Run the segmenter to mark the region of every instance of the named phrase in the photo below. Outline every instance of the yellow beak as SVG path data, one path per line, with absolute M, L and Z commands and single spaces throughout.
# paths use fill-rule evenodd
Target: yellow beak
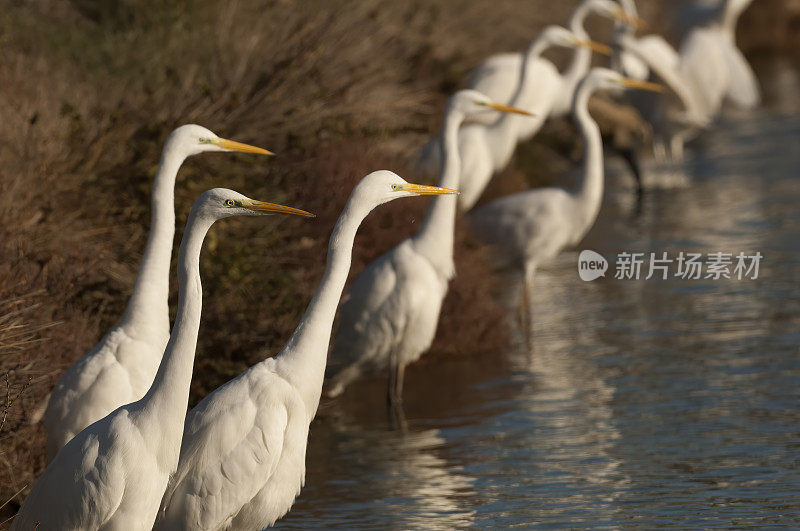
M 277 204 L 254 200 L 242 201 L 243 207 L 256 212 L 267 214 L 272 214 L 293 215 L 305 217 L 316 217 L 315 215 L 306 211 L 290 207 Z
M 644 81 L 640 81 L 628 78 L 622 78 L 621 82 L 624 86 L 628 88 L 646 90 L 656 92 L 665 92 L 665 88 L 662 84 L 648 82 Z
M 611 47 L 607 45 L 593 41 L 589 40 L 576 40 L 575 43 L 576 45 L 588 48 L 594 51 L 603 55 L 610 56 L 612 52 Z
M 460 193 L 456 190 L 451 189 L 432 186 L 422 185 L 416 184 L 409 184 L 404 186 L 404 190 L 419 195 L 433 195 L 456 194 Z
M 640 30 L 646 30 L 648 27 L 647 23 L 642 19 L 636 16 L 630 15 L 626 13 L 622 8 L 618 8 L 615 13 L 615 18 L 626 23 L 635 27 Z
M 275 154 L 265 149 L 242 143 L 222 138 L 213 138 L 209 141 L 218 147 L 232 151 L 269 155 L 273 155 Z
M 502 112 L 509 113 L 513 113 L 528 116 L 534 116 L 533 114 L 527 111 L 514 107 L 497 103 L 487 103 L 486 106 L 495 110 Z

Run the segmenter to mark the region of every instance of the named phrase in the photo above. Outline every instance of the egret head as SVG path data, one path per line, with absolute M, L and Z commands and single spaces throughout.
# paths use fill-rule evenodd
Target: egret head
M 199 215 L 215 220 L 233 216 L 249 216 L 279 214 L 307 217 L 315 217 L 311 213 L 298 209 L 281 205 L 253 200 L 235 191 L 223 188 L 215 188 L 202 193 L 192 207 L 192 211 Z
M 611 51 L 610 47 L 606 45 L 592 41 L 578 38 L 573 32 L 561 26 L 555 25 L 551 25 L 542 30 L 541 37 L 545 39 L 548 44 L 552 46 L 559 46 L 567 48 L 586 47 L 605 55 L 609 55 Z
M 198 125 L 188 124 L 179 127 L 172 132 L 167 141 L 168 149 L 175 149 L 185 157 L 208 151 L 218 151 L 229 152 L 234 151 L 259 154 L 272 155 L 269 150 L 221 138 L 206 128 Z
M 458 113 L 464 120 L 479 119 L 487 113 L 495 113 L 499 112 L 520 114 L 527 116 L 534 116 L 525 110 L 493 102 L 490 98 L 477 91 L 468 89 L 461 90 L 452 95 L 448 103 L 447 114 L 453 113 Z
M 432 195 L 458 194 L 457 190 L 409 183 L 393 172 L 386 170 L 380 170 L 371 173 L 364 177 L 356 186 L 351 195 L 351 201 L 356 200 L 370 210 L 382 204 L 399 198 L 406 197 Z
M 612 70 L 605 68 L 592 68 L 585 77 L 582 83 L 593 91 L 598 90 L 604 90 L 619 91 L 629 89 L 635 89 L 646 90 L 656 92 L 664 92 L 664 87 L 660 84 L 637 80 L 626 77 Z
M 584 0 L 588 7 L 592 12 L 602 16 L 622 22 L 640 29 L 646 29 L 647 26 L 645 22 L 635 14 L 627 12 L 620 4 L 612 0 Z

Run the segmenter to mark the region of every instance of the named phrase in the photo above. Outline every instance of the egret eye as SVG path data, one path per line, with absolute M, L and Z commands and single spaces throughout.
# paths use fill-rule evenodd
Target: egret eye
M 198 140 L 200 144 L 207 144 L 211 143 L 211 139 L 210 138 L 202 137 Z
M 236 204 L 235 200 L 229 199 L 225 201 L 225 204 L 230 207 L 234 207 Z
M 392 183 L 391 188 L 393 191 L 397 191 L 401 190 L 401 188 L 399 184 L 393 184 Z

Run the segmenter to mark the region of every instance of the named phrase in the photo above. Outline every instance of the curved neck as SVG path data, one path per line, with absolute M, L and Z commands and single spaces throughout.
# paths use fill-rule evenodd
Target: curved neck
M 350 269 L 354 239 L 358 228 L 369 210 L 363 211 L 351 195 L 333 230 L 329 243 L 326 268 L 316 292 L 296 330 L 276 358 L 281 375 L 300 391 L 306 406 L 309 422 L 314 418 L 320 399 L 332 327 L 335 315 Z
M 735 38 L 735 32 L 737 23 L 740 16 L 744 10 L 748 6 L 750 2 L 737 2 L 733 0 L 729 0 L 723 3 L 723 8 L 721 23 L 722 28 L 726 36 L 733 42 Z
M 635 28 L 628 24 L 618 21 L 615 23 L 612 35 L 612 53 L 609 60 L 611 69 L 629 76 L 629 72 L 626 72 L 625 65 L 622 55 L 625 51 L 625 43 L 635 39 Z
M 701 116 L 702 112 L 698 102 L 680 71 L 665 64 L 654 61 L 652 57 L 642 52 L 642 46 L 640 41 L 634 37 L 622 39 L 621 43 L 622 49 L 644 65 L 648 71 L 653 72 L 678 98 L 689 115 L 696 116 Z
M 164 149 L 151 193 L 151 227 L 137 278 L 121 324 L 134 329 L 130 332 L 134 334 L 137 328 L 156 328 L 166 336 L 169 332 L 169 312 L 168 308 L 169 286 L 169 272 L 175 227 L 174 196 L 174 186 L 178 171 L 185 158 L 167 145 Z
M 563 75 L 565 87 L 562 89 L 564 94 L 569 95 L 574 94 L 575 88 L 588 70 L 591 64 L 591 50 L 583 46 L 576 46 L 571 63 Z M 590 11 L 590 4 L 584 2 L 574 11 L 567 26 L 578 39 L 589 39 L 589 36 L 585 30 L 584 26 L 584 22 Z
M 544 116 L 527 117 L 512 113 L 503 113 L 499 119 L 487 127 L 487 139 L 490 144 L 490 151 L 494 159 L 494 167 L 500 169 L 507 164 L 516 148 L 520 128 L 523 120 L 533 120 L 537 121 L 544 120 Z M 535 85 L 536 81 L 533 77 L 535 62 L 539 60 L 546 49 L 551 46 L 550 40 L 545 36 L 541 36 L 530 45 L 523 56 L 522 65 L 518 85 L 509 103 L 512 107 L 526 108 L 525 95 L 531 91 L 531 87 Z
M 176 465 L 186 412 L 201 315 L 202 299 L 202 289 L 199 268 L 199 262 L 203 239 L 214 221 L 191 212 L 178 255 L 178 307 L 175 322 L 161 362 L 151 387 L 137 405 L 146 414 L 139 426 L 145 432 L 153 428 L 155 443 L 163 450 L 157 454 L 165 459 L 165 466 L 172 468 Z
M 632 24 L 617 19 L 614 23 L 614 29 L 613 31 L 614 35 L 623 35 L 631 37 L 634 37 L 637 31 L 636 27 Z M 625 13 L 631 17 L 638 17 L 638 11 L 636 7 L 635 0 L 618 0 L 618 2 Z
M 523 63 L 520 75 L 520 81 L 517 90 L 511 100 L 514 101 L 524 92 L 522 89 L 536 80 L 530 78 L 531 69 L 530 67 L 532 62 L 539 59 L 544 52 L 553 45 L 549 38 L 542 36 L 534 41 L 527 49 L 524 56 L 525 61 Z
M 584 143 L 584 175 L 583 180 L 575 196 L 578 203 L 578 209 L 582 216 L 580 226 L 575 228 L 581 232 L 576 236 L 581 237 L 592 225 L 599 211 L 603 193 L 603 156 L 601 134 L 598 126 L 589 113 L 588 108 L 588 102 L 593 91 L 593 87 L 585 83 L 578 87 L 573 104 L 573 116 L 581 132 Z
M 453 273 L 454 234 L 457 205 L 456 195 L 437 195 L 432 200 L 420 230 L 411 238 L 414 248 L 431 262 L 441 275 L 449 279 Z M 461 168 L 458 140 L 459 128 L 464 118 L 463 113 L 447 110 L 441 133 L 441 143 L 444 152 L 438 186 L 449 188 L 458 188 Z

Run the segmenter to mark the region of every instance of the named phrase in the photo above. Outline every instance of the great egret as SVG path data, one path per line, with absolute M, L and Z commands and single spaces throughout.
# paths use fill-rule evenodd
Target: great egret
M 305 471 L 305 456 L 309 425 L 316 413 L 320 397 L 332 324 L 342 291 L 348 275 L 355 234 L 364 217 L 377 206 L 392 200 L 409 196 L 457 193 L 453 190 L 410 184 L 390 171 L 378 171 L 365 176 L 354 189 L 331 235 L 326 270 L 315 295 L 293 335 L 278 355 L 253 366 L 203 399 L 187 416 L 178 469 L 172 478 L 163 499 L 157 529 L 262 529 L 272 524 L 289 510 L 304 483 Z
M 341 315 L 330 360 L 340 368 L 332 377 L 328 396 L 338 396 L 347 385 L 365 371 L 390 371 L 389 400 L 398 406 L 402 399 L 404 367 L 419 358 L 429 347 L 435 335 L 441 307 L 450 279 L 454 276 L 453 245 L 456 211 L 456 198 L 442 197 L 433 200 L 422 226 L 416 235 L 405 240 L 370 264 L 353 283 L 341 310 Z M 487 97 L 473 90 L 462 90 L 452 96 L 447 105 L 441 131 L 441 141 L 445 154 L 439 185 L 445 187 L 458 187 L 462 164 L 459 153 L 458 132 L 463 121 L 485 113 L 487 108 L 509 113 L 528 114 L 518 109 L 494 103 Z
M 13 522 L 12 529 L 28 531 L 34 529 L 151 529 L 165 488 L 177 465 L 188 399 L 201 312 L 202 296 L 199 262 L 203 239 L 215 220 L 236 215 L 286 214 L 313 216 L 305 211 L 252 200 L 231 190 L 214 189 L 201 194 L 191 209 L 178 256 L 179 295 L 177 316 L 160 364 L 151 386 L 142 399 L 119 408 L 80 432 L 61 449 L 33 487 Z
M 469 210 L 478 199 L 496 171 L 503 169 L 508 163 L 516 147 L 522 125 L 528 133 L 535 132 L 545 121 L 558 94 L 562 81 L 561 76 L 551 62 L 540 56 L 548 49 L 555 46 L 571 48 L 582 46 L 607 54 L 611 51 L 607 46 L 578 38 L 570 31 L 559 26 L 548 26 L 530 44 L 524 54 L 517 86 L 510 102 L 511 106 L 529 111 L 534 118 L 521 119 L 510 114 L 506 114 L 487 125 L 480 123 L 468 123 L 458 130 L 458 145 L 463 158 L 459 183 L 458 205 L 461 210 Z M 437 136 L 422 150 L 421 167 L 429 173 L 433 162 L 441 162 L 441 139 Z
M 494 101 L 509 102 L 519 84 L 523 61 L 523 55 L 519 53 L 509 53 L 491 56 L 470 75 L 469 87 L 485 94 Z M 548 117 L 560 117 L 569 113 L 575 89 L 590 67 L 592 50 L 587 47 L 577 47 L 570 64 L 560 78 L 561 82 L 555 98 L 549 110 Z M 614 0 L 583 0 L 574 10 L 567 25 L 573 35 L 582 41 L 590 41 L 589 36 L 584 27 L 585 19 L 592 13 L 642 27 L 645 23 L 637 18 L 630 17 Z M 527 123 L 520 126 L 520 140 L 526 140 L 539 129 L 536 123 Z
M 652 35 L 637 39 L 629 32 L 619 29 L 615 34 L 615 43 L 619 49 L 617 67 L 625 76 L 646 80 L 652 73 L 668 86 L 678 100 L 661 98 L 655 99 L 644 95 L 633 98 L 633 103 L 653 126 L 654 154 L 659 162 L 682 163 L 684 154 L 684 143 L 700 129 L 705 127 L 719 114 L 723 101 L 727 100 L 742 108 L 749 109 L 755 107 L 761 99 L 756 77 L 735 44 L 735 25 L 742 11 L 749 5 L 751 0 L 723 0 L 709 17 L 703 17 L 703 23 L 690 30 L 677 51 L 659 36 Z M 634 0 L 619 0 L 628 13 L 635 12 Z
M 173 131 L 166 141 L 151 193 L 151 228 L 137 279 L 121 321 L 107 333 L 91 351 L 76 362 L 61 376 L 50 395 L 44 417 L 44 423 L 47 436 L 46 450 L 48 463 L 64 445 L 83 429 L 123 405 L 141 399 L 152 383 L 169 337 L 168 297 L 169 293 L 169 272 L 175 226 L 174 186 L 178 170 L 186 157 L 208 151 L 236 151 L 270 155 L 268 150 L 220 138 L 206 128 L 196 125 L 184 125 Z
M 615 70 L 632 79 L 659 81 L 669 89 L 669 94 L 649 94 L 645 92 L 630 94 L 628 98 L 652 128 L 653 151 L 658 163 L 667 162 L 667 145 L 673 158 L 672 163 L 682 162 L 684 140 L 695 131 L 708 125 L 712 118 L 709 109 L 704 108 L 695 88 L 681 68 L 681 58 L 671 45 L 658 35 L 649 35 L 638 39 L 626 25 L 616 25 L 613 39 L 615 52 L 612 56 L 612 64 Z M 642 185 L 641 156 L 635 149 L 624 154 L 636 178 L 638 195 L 641 196 Z M 636 7 L 633 0 L 619 0 L 625 11 L 631 16 L 636 16 Z
M 735 28 L 741 13 L 751 4 L 752 0 L 721 0 L 712 17 L 690 30 L 682 42 L 680 49 L 682 68 L 686 74 L 692 76 L 705 105 L 710 109 L 719 110 L 722 101 L 726 100 L 743 109 L 752 109 L 760 103 L 760 91 L 757 80 L 750 66 L 735 43 Z
M 532 189 L 498 199 L 483 206 L 473 212 L 471 220 L 478 235 L 491 244 L 498 246 L 504 255 L 524 271 L 524 282 L 521 311 L 526 334 L 530 316 L 528 298 L 537 266 L 553 257 L 564 247 L 578 243 L 592 226 L 600 208 L 603 192 L 603 160 L 602 143 L 599 128 L 588 112 L 588 102 L 591 95 L 599 89 L 632 88 L 661 91 L 661 85 L 626 78 L 611 70 L 602 68 L 593 68 L 582 80 L 575 94 L 573 106 L 573 116 L 582 134 L 585 148 L 583 181 L 576 191 L 553 187 Z

